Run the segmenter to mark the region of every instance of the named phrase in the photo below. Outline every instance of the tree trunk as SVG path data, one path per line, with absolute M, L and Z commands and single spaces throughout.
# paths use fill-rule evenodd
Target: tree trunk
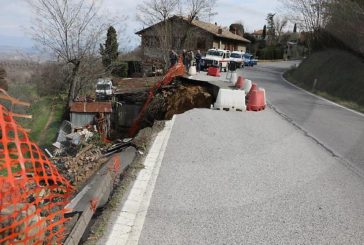
M 72 73 L 70 79 L 70 85 L 68 95 L 68 108 L 72 103 L 73 101 L 76 96 L 75 91 L 77 83 L 77 76 L 79 69 L 80 65 L 80 61 L 74 61 L 76 62 L 72 62 L 72 63 L 74 66 L 72 70 Z

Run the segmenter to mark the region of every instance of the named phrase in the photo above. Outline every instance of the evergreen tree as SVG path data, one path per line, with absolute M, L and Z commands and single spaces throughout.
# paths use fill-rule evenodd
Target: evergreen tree
M 100 44 L 100 53 L 102 57 L 102 62 L 105 68 L 110 68 L 110 65 L 117 60 L 118 54 L 118 48 L 117 35 L 116 31 L 112 25 L 108 29 L 107 34 L 107 38 L 105 42 L 105 44 Z
M 295 33 L 297 32 L 297 24 L 296 23 L 294 24 L 293 33 Z
M 266 36 L 266 32 L 267 30 L 266 25 L 264 25 L 262 35 L 262 39 L 265 40 Z
M 275 28 L 274 18 L 275 14 L 271 13 L 268 13 L 266 20 L 267 22 L 267 32 L 268 36 L 273 37 L 275 36 L 276 26 Z

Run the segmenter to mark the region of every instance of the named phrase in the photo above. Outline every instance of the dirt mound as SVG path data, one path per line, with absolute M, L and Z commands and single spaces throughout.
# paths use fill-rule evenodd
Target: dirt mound
M 166 120 L 170 120 L 175 114 L 180 114 L 192 109 L 197 108 L 210 108 L 210 106 L 213 102 L 214 98 L 208 91 L 208 89 L 204 87 L 195 85 L 190 85 L 177 84 L 162 89 L 159 93 L 155 95 L 146 112 L 142 124 L 142 128 L 147 127 L 153 125 L 154 121 Z
M 213 102 L 213 98 L 211 94 L 207 90 L 206 88 L 199 86 L 195 86 L 190 85 L 186 86 L 182 86 L 178 87 L 175 91 L 170 91 L 166 99 L 166 110 L 165 119 L 169 120 L 176 114 L 180 114 L 192 109 L 197 108 L 210 108 L 210 106 Z

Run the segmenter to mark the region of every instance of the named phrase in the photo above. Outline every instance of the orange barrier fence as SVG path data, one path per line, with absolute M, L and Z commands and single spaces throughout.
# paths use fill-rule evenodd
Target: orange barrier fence
M 19 126 L 14 119 L 15 113 L 7 110 L 4 106 L 0 105 L 0 244 L 61 244 L 64 236 L 66 219 L 64 218 L 65 206 L 68 202 L 73 190 L 69 182 L 61 176 L 56 167 L 45 155 L 42 151 L 35 143 L 31 142 L 25 129 Z

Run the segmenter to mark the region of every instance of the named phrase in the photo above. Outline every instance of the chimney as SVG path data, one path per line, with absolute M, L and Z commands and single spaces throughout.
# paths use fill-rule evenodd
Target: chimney
M 222 32 L 222 28 L 219 28 L 218 30 L 218 34 L 220 34 L 221 36 Z

